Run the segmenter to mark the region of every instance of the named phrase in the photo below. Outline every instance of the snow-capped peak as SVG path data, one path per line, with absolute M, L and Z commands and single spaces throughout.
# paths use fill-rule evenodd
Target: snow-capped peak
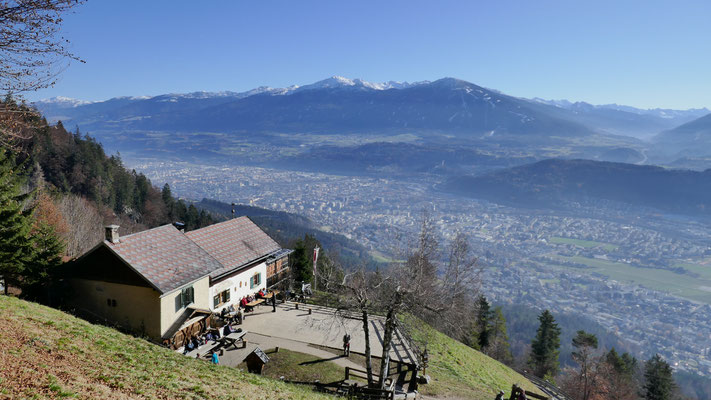
M 352 79 L 340 76 L 334 76 L 311 84 L 298 87 L 294 87 L 288 92 L 297 91 L 320 89 L 353 88 L 360 89 L 380 90 L 397 89 L 401 89 L 421 84 L 428 83 L 427 81 L 413 83 L 393 81 L 378 83 L 369 82 L 361 79 Z
M 73 107 L 77 107 L 82 105 L 94 103 L 92 101 L 88 101 L 71 98 L 63 96 L 57 96 L 48 99 L 44 99 L 34 102 L 35 103 L 43 104 L 48 105 L 53 105 L 68 108 Z

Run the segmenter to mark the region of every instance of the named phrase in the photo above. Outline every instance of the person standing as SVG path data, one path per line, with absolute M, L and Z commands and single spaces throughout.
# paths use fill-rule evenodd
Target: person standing
M 351 337 L 347 332 L 343 337 L 343 342 L 344 354 L 347 358 L 350 354 L 350 343 Z
M 220 364 L 219 363 L 219 358 L 217 352 L 213 352 L 212 355 L 212 363 L 216 365 Z
M 276 312 L 276 296 L 274 292 L 272 292 L 271 301 L 273 309 L 272 312 Z
M 504 400 L 505 392 L 501 390 L 496 397 L 495 400 Z

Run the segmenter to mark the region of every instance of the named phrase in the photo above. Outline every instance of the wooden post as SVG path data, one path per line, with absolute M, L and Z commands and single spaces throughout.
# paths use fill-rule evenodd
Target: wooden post
M 295 309 L 298 310 L 299 308 L 299 303 L 297 303 L 299 302 L 295 303 Z
M 310 307 L 308 310 L 308 314 L 311 315 L 312 314 L 312 310 Z
M 517 395 L 518 391 L 518 388 L 516 384 L 514 384 L 512 385 L 511 394 L 509 400 L 516 400 Z

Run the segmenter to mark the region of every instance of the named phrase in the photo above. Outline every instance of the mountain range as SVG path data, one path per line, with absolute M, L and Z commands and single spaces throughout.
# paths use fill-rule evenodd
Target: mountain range
M 697 136 L 689 132 L 703 124 L 694 120 L 708 115 L 709 109 L 674 110 L 660 109 L 645 110 L 619 105 L 598 105 L 560 100 L 527 99 L 511 96 L 458 79 L 451 78 L 411 83 L 394 81 L 378 83 L 340 77 L 333 77 L 309 85 L 281 88 L 261 87 L 245 92 L 200 92 L 133 97 L 119 97 L 97 102 L 58 98 L 36 102 L 35 106 L 51 121 L 61 121 L 68 127 L 78 126 L 83 132 L 89 132 L 112 150 L 128 151 L 149 149 L 153 152 L 211 153 L 232 156 L 230 149 L 238 148 L 237 137 L 263 141 L 270 146 L 281 146 L 297 137 L 339 135 L 343 137 L 412 135 L 422 141 L 446 138 L 455 138 L 495 149 L 515 148 L 518 153 L 541 158 L 566 155 L 613 161 L 648 162 L 647 154 L 664 154 L 664 147 L 657 153 L 655 146 L 666 143 L 666 137 L 674 137 L 674 129 L 682 129 L 691 139 L 678 148 L 675 157 L 688 145 L 706 154 L 703 129 Z M 293 143 L 301 154 L 306 142 Z
M 308 85 L 283 88 L 260 87 L 246 92 L 197 92 L 185 94 L 169 94 L 150 97 L 119 97 L 99 102 L 89 102 L 65 98 L 43 100 L 35 103 L 50 121 L 62 120 L 66 124 L 92 130 L 120 129 L 230 131 L 246 130 L 318 133 L 404 131 L 441 132 L 471 135 L 521 134 L 573 136 L 593 132 L 645 137 L 685 123 L 709 113 L 708 109 L 674 110 L 642 110 L 627 106 L 609 105 L 597 106 L 582 102 L 550 101 L 535 98 L 531 100 L 514 97 L 464 81 L 452 78 L 412 83 L 402 82 L 371 83 L 358 79 L 334 77 Z

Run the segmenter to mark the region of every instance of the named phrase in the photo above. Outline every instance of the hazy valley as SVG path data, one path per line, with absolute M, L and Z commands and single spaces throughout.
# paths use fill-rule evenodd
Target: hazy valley
M 458 230 L 466 233 L 487 269 L 483 291 L 502 304 L 519 304 L 587 317 L 644 357 L 659 352 L 679 370 L 711 376 L 711 365 L 704 356 L 711 350 L 711 338 L 699 333 L 711 330 L 711 231 L 708 227 L 711 176 L 704 172 L 666 170 L 648 165 L 704 170 L 711 167 L 711 148 L 698 145 L 704 142 L 703 129 L 706 110 L 642 110 L 622 106 L 520 99 L 454 79 L 412 84 L 378 84 L 333 77 L 306 87 L 281 89 L 262 88 L 246 93 L 167 95 L 148 98 L 119 98 L 97 103 L 50 101 L 36 103 L 48 118 L 97 137 L 110 152 L 119 151 L 125 163 L 157 182 L 168 182 L 177 194 L 195 200 L 206 198 L 304 215 L 323 230 L 342 234 L 365 247 L 375 259 L 383 261 L 396 257 L 401 238 L 414 231 L 422 209 L 434 214 L 441 238 L 451 238 Z M 664 141 L 671 135 L 685 135 L 672 150 Z M 543 161 L 552 158 L 564 160 L 585 159 L 594 161 Z

